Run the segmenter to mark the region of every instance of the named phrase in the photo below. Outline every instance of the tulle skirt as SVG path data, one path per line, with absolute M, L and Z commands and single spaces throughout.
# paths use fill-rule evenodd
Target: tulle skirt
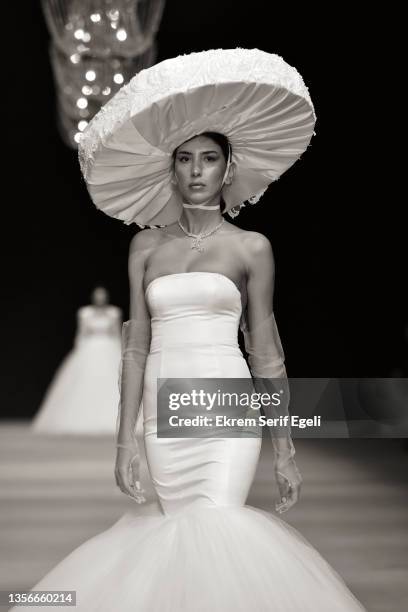
M 76 590 L 76 611 L 81 612 L 231 612 L 350 612 L 365 610 L 348 589 L 342 579 L 309 543 L 292 527 L 277 517 L 250 506 L 236 507 L 200 506 L 176 515 L 151 514 L 146 515 L 137 508 L 125 514 L 110 528 L 87 541 L 75 550 L 54 568 L 33 589 L 38 590 Z M 18 606 L 12 612 L 28 612 L 32 608 Z M 36 607 L 36 610 L 49 610 L 49 607 Z
M 111 337 L 106 334 L 81 338 L 60 365 L 48 389 L 43 402 L 33 422 L 33 431 L 38 433 L 73 434 L 115 434 L 116 422 L 119 400 L 119 392 L 118 381 L 121 352 L 120 338 Z

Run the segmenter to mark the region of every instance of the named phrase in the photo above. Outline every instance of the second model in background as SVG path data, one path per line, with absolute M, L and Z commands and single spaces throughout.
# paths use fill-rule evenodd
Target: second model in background
M 32 428 L 34 432 L 56 434 L 115 434 L 119 394 L 118 380 L 121 349 L 121 335 L 122 313 L 118 307 L 109 304 L 109 294 L 104 287 L 96 287 L 92 293 L 91 304 L 80 308 L 77 314 L 77 332 L 73 348 L 60 365 L 46 393 L 42 404 L 33 421 Z

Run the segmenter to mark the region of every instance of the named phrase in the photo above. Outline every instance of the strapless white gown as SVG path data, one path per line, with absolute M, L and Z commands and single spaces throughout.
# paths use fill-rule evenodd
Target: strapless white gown
M 169 439 L 156 437 L 156 377 L 249 377 L 250 373 L 237 341 L 241 309 L 241 293 L 230 279 L 219 273 L 191 272 L 162 276 L 151 282 L 145 293 L 151 315 L 152 339 L 145 372 L 143 406 L 146 455 L 150 474 L 162 508 L 159 514 L 146 515 L 138 505 L 119 519 L 112 527 L 87 541 L 65 558 L 32 589 L 39 590 L 64 589 L 77 591 L 77 610 L 83 612 L 267 612 L 351 612 L 365 610 L 340 577 L 308 542 L 293 528 L 278 517 L 245 504 L 258 462 L 261 440 L 257 438 L 201 439 Z M 24 607 L 16 607 L 15 612 L 30 611 Z
M 121 310 L 114 306 L 99 308 L 92 306 L 84 306 L 78 312 L 78 329 L 73 348 L 64 359 L 57 370 L 48 388 L 41 405 L 32 422 L 32 432 L 42 434 L 55 434 L 114 435 L 116 430 L 116 421 L 120 396 L 118 382 L 121 353 L 121 338 L 120 334 L 121 318 Z

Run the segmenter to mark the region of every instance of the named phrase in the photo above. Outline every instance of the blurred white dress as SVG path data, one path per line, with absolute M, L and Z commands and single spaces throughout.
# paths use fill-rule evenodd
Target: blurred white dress
M 145 293 L 151 317 L 152 337 L 144 375 L 143 406 L 146 455 L 151 478 L 161 506 L 160 512 L 147 514 L 146 507 L 136 505 L 110 528 L 85 542 L 71 553 L 32 588 L 39 590 L 75 590 L 77 612 L 282 612 L 360 612 L 364 609 L 335 571 L 295 529 L 276 516 L 245 504 L 256 470 L 261 444 L 261 438 L 157 438 L 156 377 L 216 377 L 243 378 L 252 376 L 237 341 L 241 309 L 241 293 L 230 278 L 214 272 L 188 272 L 162 276 L 151 282 Z M 31 612 L 29 607 L 16 607 L 14 612 Z
M 98 307 L 90 305 L 79 309 L 77 332 L 73 348 L 60 365 L 48 389 L 41 406 L 32 423 L 32 430 L 39 433 L 68 434 L 115 434 L 119 398 L 118 376 L 121 353 L 121 309 L 111 305 Z

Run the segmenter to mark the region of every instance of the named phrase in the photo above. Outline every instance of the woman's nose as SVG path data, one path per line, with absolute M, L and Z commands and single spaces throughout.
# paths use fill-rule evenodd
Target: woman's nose
M 192 168 L 192 174 L 193 176 L 197 176 L 201 175 L 201 166 L 198 162 L 194 162 Z

